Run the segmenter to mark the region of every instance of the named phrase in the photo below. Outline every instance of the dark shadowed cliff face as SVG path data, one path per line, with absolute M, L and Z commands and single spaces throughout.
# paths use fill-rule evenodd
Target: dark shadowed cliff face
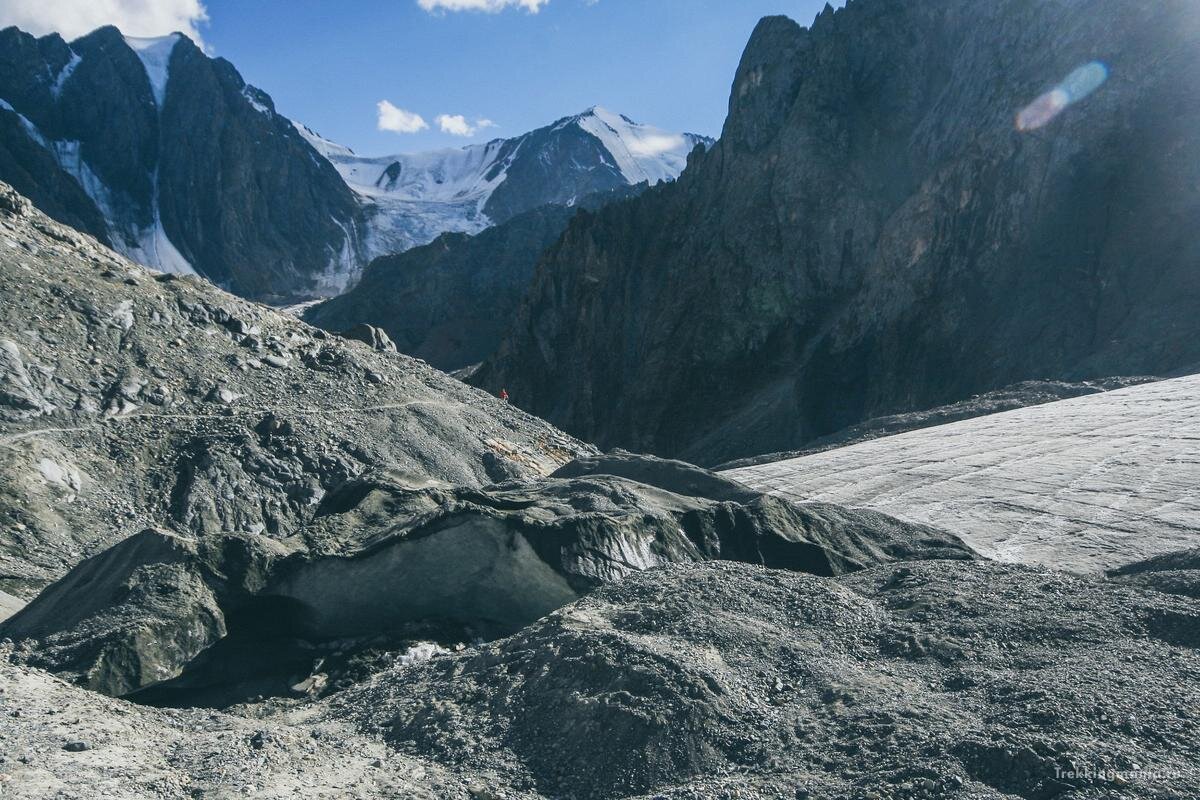
M 365 322 L 385 330 L 401 352 L 419 357 L 444 370 L 455 370 L 480 362 L 494 351 L 519 307 L 524 291 L 528 288 L 538 256 L 561 235 L 575 210 L 562 206 L 547 206 L 525 213 L 475 236 L 448 232 L 427 245 L 374 260 L 353 290 L 306 310 L 304 321 L 334 332 L 346 331 Z
M 223 59 L 209 59 L 187 40 L 178 45 L 172 59 L 172 80 L 163 111 L 163 142 L 160 197 L 164 225 L 185 254 L 204 266 L 206 276 L 219 283 L 232 285 L 240 295 L 257 297 L 327 291 L 354 271 L 359 222 L 357 202 L 331 165 L 317 157 L 288 120 L 276 114 L 269 96 L 245 84 L 231 64 Z
M 304 320 L 332 332 L 344 332 L 363 322 L 386 330 L 401 352 L 422 358 L 442 370 L 455 370 L 477 364 L 493 353 L 516 316 L 540 255 L 559 238 L 571 219 L 580 209 L 592 209 L 633 196 L 646 188 L 642 185 L 591 194 L 574 207 L 547 205 L 528 211 L 474 236 L 449 232 L 427 245 L 374 260 L 354 289 L 306 310 Z
M 595 214 L 580 215 L 544 259 L 514 332 L 476 379 L 489 388 L 507 387 L 515 402 L 588 439 L 704 462 L 798 445 L 868 417 L 947 402 L 1023 379 L 1163 372 L 1200 361 L 1200 238 L 1193 223 L 1200 213 L 1200 16 L 1194 3 L 1093 0 L 907 3 L 896 0 L 854 0 L 843 11 L 825 11 L 809 31 L 784 18 L 766 18 L 754 33 L 735 78 L 724 136 L 708 154 L 696 154 L 681 180 Z
M 155 40 L 128 39 L 108 26 L 68 44 L 55 34 L 38 39 L 11 27 L 0 32 L 0 180 L 9 181 L 54 218 L 93 234 L 139 262 L 174 272 L 194 271 L 247 297 L 283 299 L 329 291 L 345 283 L 354 267 L 363 212 L 333 167 L 318 156 L 286 119 L 275 113 L 270 97 L 247 85 L 227 61 L 207 58 L 190 40 L 178 35 Z

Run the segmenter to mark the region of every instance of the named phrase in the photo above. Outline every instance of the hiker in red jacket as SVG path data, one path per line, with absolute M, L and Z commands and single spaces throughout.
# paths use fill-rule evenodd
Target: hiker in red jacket
M 499 394 L 500 399 L 505 402 L 509 402 L 509 395 L 506 390 L 507 389 L 502 388 Z

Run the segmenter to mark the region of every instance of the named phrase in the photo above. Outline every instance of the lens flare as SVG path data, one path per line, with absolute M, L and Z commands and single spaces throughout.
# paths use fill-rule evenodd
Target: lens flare
M 1091 95 L 1107 81 L 1109 74 L 1107 66 L 1100 62 L 1094 61 L 1075 69 L 1059 84 L 1049 91 L 1040 96 L 1017 114 L 1016 126 L 1019 131 L 1030 131 L 1038 129 L 1050 123 L 1067 108 Z

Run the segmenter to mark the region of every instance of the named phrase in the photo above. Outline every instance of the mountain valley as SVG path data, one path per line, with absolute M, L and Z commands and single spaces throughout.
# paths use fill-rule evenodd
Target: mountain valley
M 586 28 L 589 46 L 604 39 L 599 21 L 651 13 L 642 4 L 414 2 L 329 16 L 314 33 L 301 5 L 199 3 L 215 20 L 185 36 L 126 37 L 112 24 L 76 38 L 0 31 L 0 799 L 330 798 L 449 800 L 1183 800 L 1200 794 L 1200 348 L 1200 235 L 1200 15 L 1191 1 L 849 0 L 804 26 L 784 16 L 762 18 L 741 55 L 720 140 L 644 125 L 598 106 L 511 138 L 381 157 L 362 156 L 282 114 L 219 53 L 268 6 L 288 16 L 263 53 L 301 46 L 286 31 L 308 30 L 314 60 L 364 24 L 381 29 L 410 71 L 408 109 L 467 69 L 480 83 Z M 661 101 L 669 72 L 647 71 L 685 41 L 697 80 L 717 47 L 685 19 L 646 48 L 627 24 L 625 51 L 600 48 L 608 81 L 635 69 Z M 469 50 L 470 34 L 531 31 L 498 62 Z M 746 9 L 703 1 L 688 9 L 714 32 Z M 443 38 L 465 46 L 428 76 L 415 55 Z M 539 61 L 523 91 L 574 85 Z M 581 45 L 569 65 L 586 87 L 601 86 Z M 351 63 L 397 64 L 363 44 Z

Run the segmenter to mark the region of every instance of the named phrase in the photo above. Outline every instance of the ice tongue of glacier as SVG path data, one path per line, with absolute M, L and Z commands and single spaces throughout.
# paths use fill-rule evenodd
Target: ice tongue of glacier
M 873 440 L 808 456 L 730 471 L 722 474 L 754 488 L 795 500 L 830 502 L 880 511 L 907 521 L 943 527 L 957 532 L 982 554 L 1004 561 L 1029 563 L 1084 572 L 1098 572 L 1200 544 L 1200 374 L 1037 406 Z

